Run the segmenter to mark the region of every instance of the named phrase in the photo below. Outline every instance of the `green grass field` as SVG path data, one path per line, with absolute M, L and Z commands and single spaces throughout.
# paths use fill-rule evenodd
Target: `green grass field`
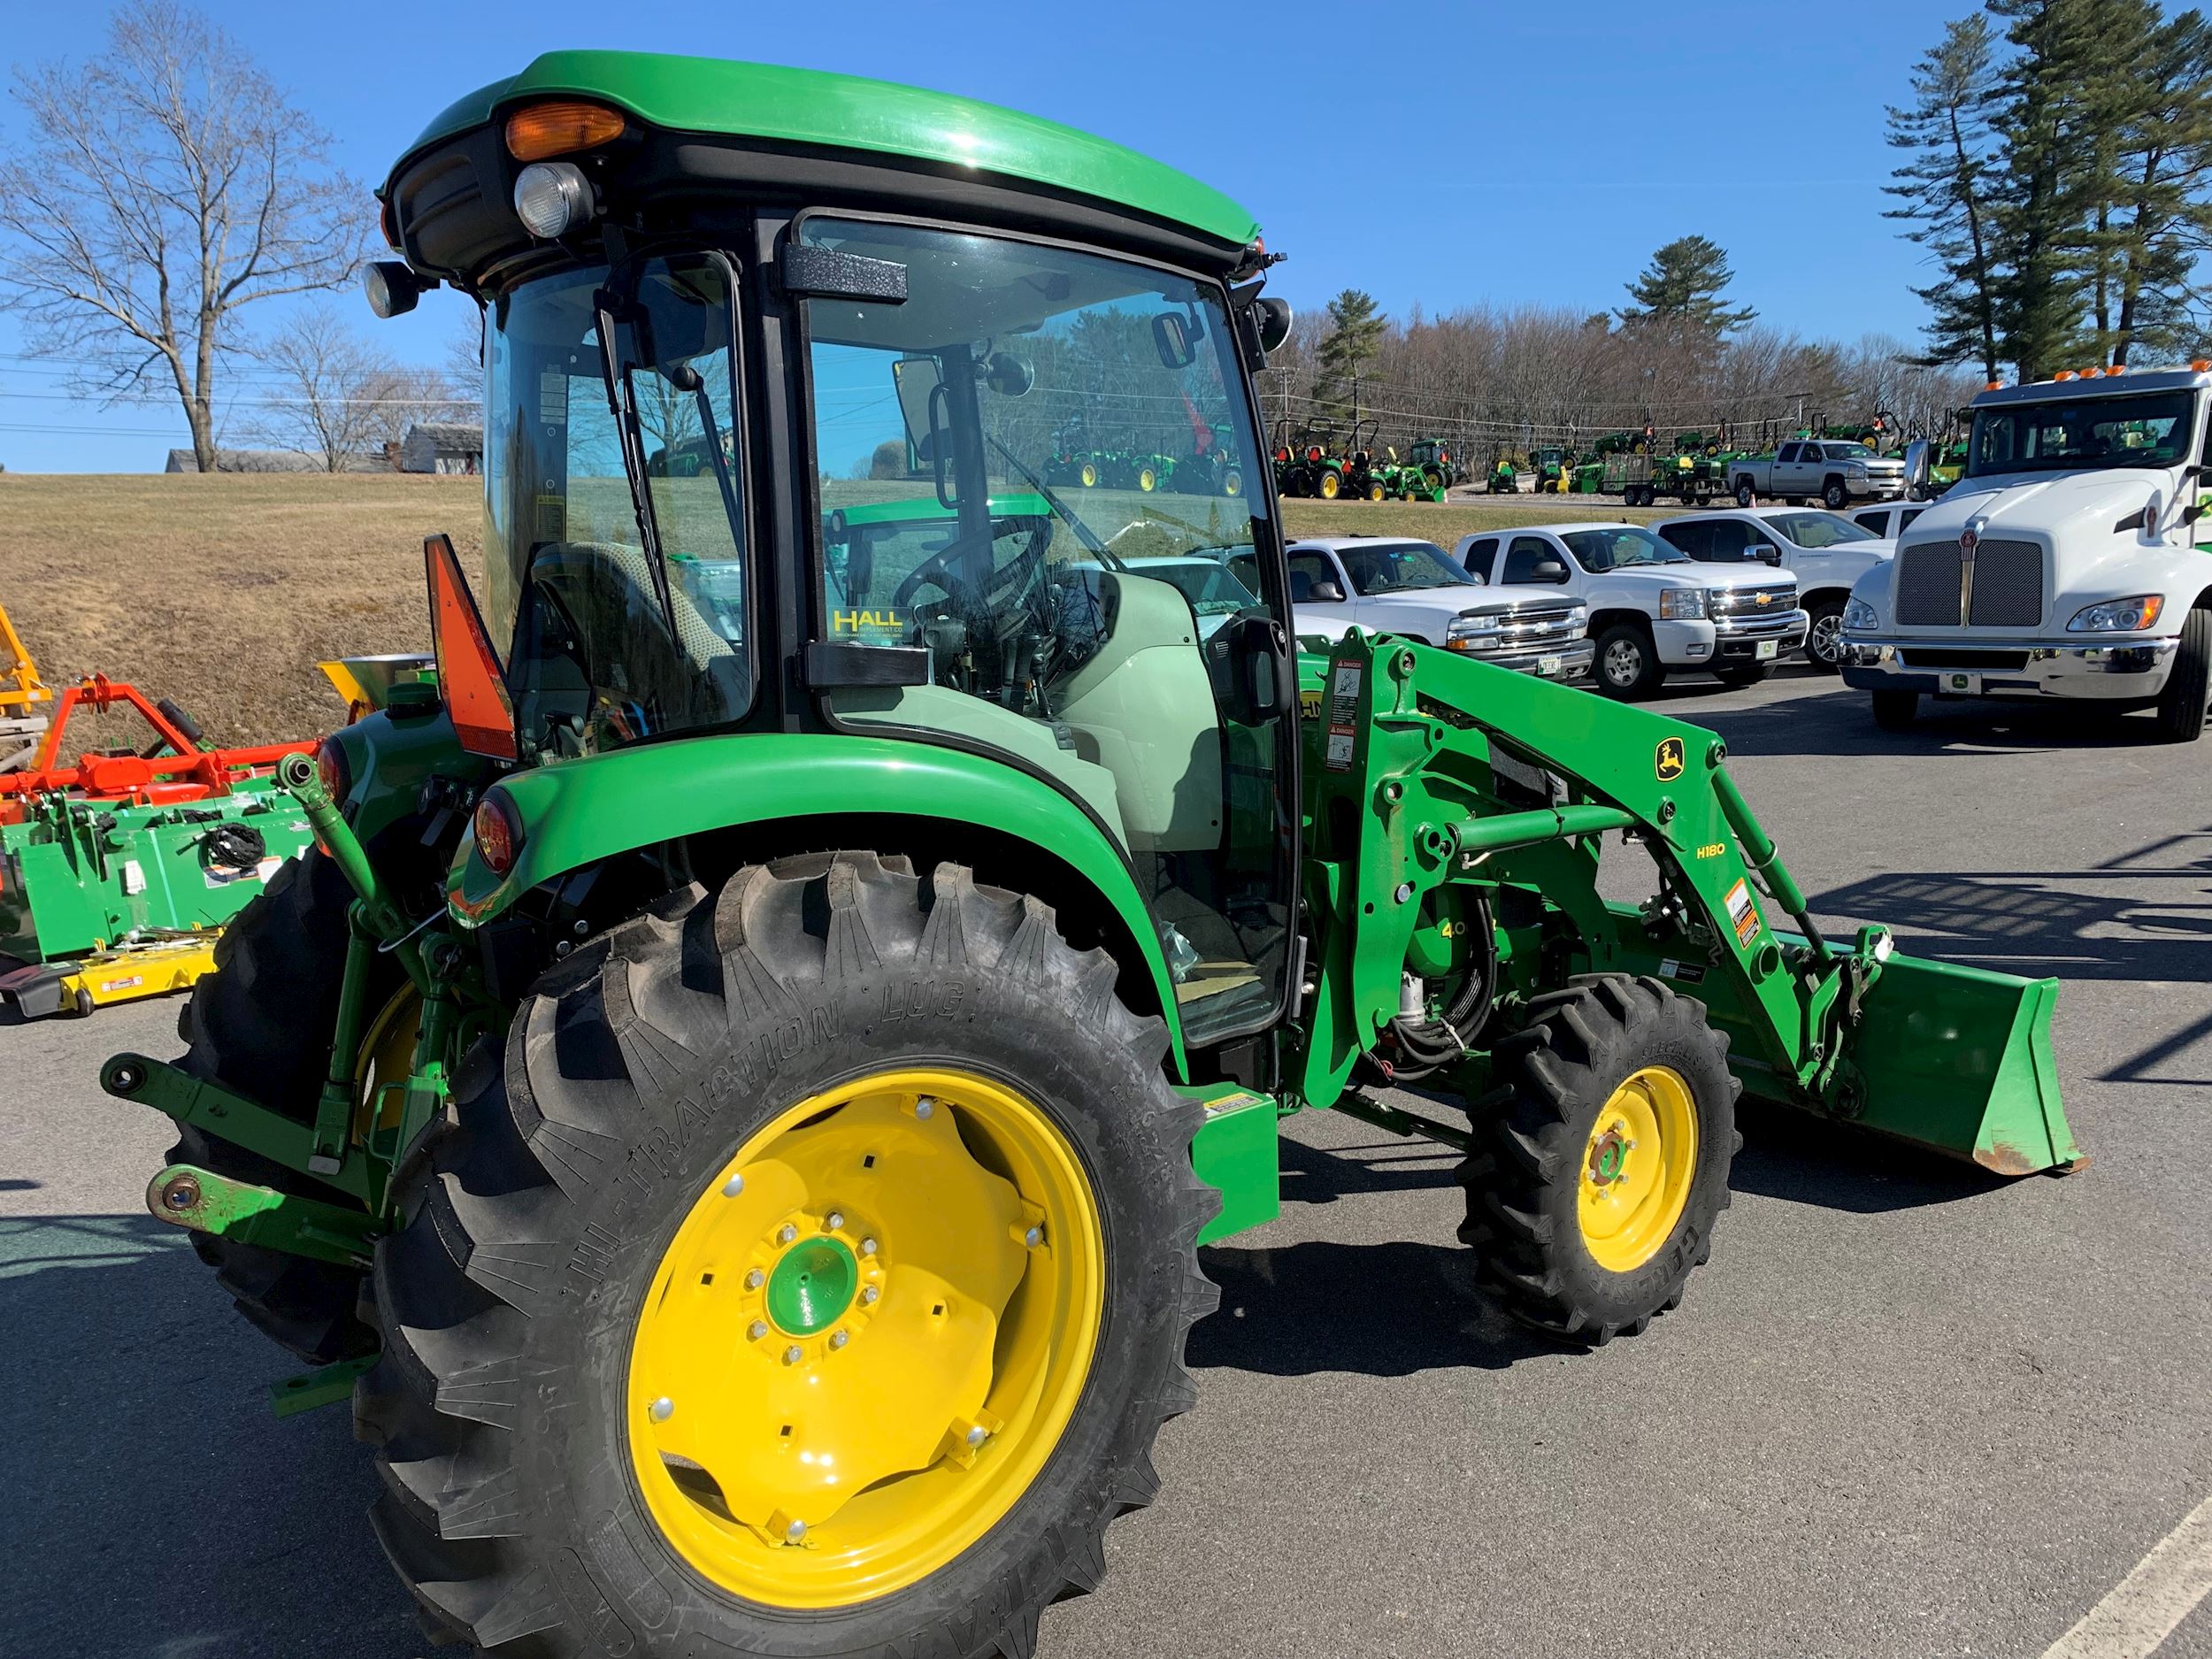
M 265 741 L 314 734 L 342 713 L 315 662 L 333 657 L 427 647 L 420 541 L 427 533 L 449 532 L 472 572 L 480 550 L 480 480 L 455 477 L 278 475 L 0 475 L 0 598 L 49 684 L 59 687 L 96 672 L 176 699 L 220 742 Z M 1451 543 L 1471 531 L 1592 517 L 1647 519 L 1656 515 L 1557 498 L 1555 504 L 1528 497 L 1444 503 L 1286 501 L 1285 524 L 1291 535 L 1373 533 Z M 1200 528 L 1226 504 L 1208 497 L 1130 496 L 1133 512 L 1171 510 Z

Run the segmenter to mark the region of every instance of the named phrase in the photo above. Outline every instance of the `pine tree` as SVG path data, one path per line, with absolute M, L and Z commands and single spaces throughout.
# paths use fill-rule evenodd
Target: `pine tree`
M 1914 66 L 1909 83 L 1916 99 L 1909 109 L 1888 109 L 1888 142 L 1910 155 L 1884 190 L 1906 204 L 1884 216 L 1913 224 L 1905 238 L 1927 249 L 1941 273 L 1938 280 L 1914 292 L 1932 309 L 1923 363 L 1935 366 L 1979 359 L 1991 380 L 1999 373 L 1988 202 L 1993 143 L 1985 111 L 1993 86 L 1993 46 L 1986 19 L 1978 12 L 1947 24 L 1942 41 Z
M 1688 340 L 1716 342 L 1752 321 L 1757 314 L 1751 307 L 1726 307 L 1719 297 L 1733 278 L 1724 250 L 1706 237 L 1689 234 L 1658 248 L 1647 267 L 1626 289 L 1637 304 L 1617 313 L 1624 326 L 1651 327 Z
M 2131 96 L 2113 142 L 2109 192 L 2115 204 L 2099 242 L 2100 276 L 2097 346 L 2106 361 L 2124 365 L 2136 346 L 2187 356 L 2199 339 L 2188 310 L 2195 257 L 2212 237 L 2212 209 L 2204 197 L 2212 179 L 2212 26 L 2193 10 L 2165 22 L 2153 15 L 2120 84 Z
M 2083 317 L 2091 283 L 2098 163 L 2101 150 L 2096 79 L 2108 72 L 2098 31 L 2108 19 L 2107 0 L 1986 0 L 1991 14 L 2009 22 L 2005 37 L 2016 50 L 1998 71 L 1991 124 L 2000 143 L 2001 188 L 1993 193 L 1991 221 L 1999 256 L 1991 287 L 2000 360 L 2013 365 L 2022 380 L 2040 379 L 2081 353 L 2084 339 Z
M 1360 366 L 1377 354 L 1389 326 L 1387 319 L 1379 311 L 1375 300 L 1363 291 L 1347 288 L 1329 302 L 1326 311 L 1331 327 L 1318 347 L 1315 396 L 1332 418 L 1340 421 L 1357 419 Z

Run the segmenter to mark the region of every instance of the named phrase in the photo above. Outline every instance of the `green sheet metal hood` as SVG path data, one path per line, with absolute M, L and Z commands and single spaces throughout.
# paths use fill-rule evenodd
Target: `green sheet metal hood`
M 480 88 L 438 114 L 409 152 L 489 121 L 496 109 L 533 96 L 576 96 L 615 104 L 658 128 L 893 155 L 942 164 L 965 165 L 985 173 L 1107 201 L 1237 245 L 1252 242 L 1259 229 L 1250 214 L 1221 193 L 1172 168 L 1118 145 L 1049 120 L 987 104 L 887 82 L 823 72 L 692 57 L 611 51 L 557 51 L 541 55 L 515 77 Z

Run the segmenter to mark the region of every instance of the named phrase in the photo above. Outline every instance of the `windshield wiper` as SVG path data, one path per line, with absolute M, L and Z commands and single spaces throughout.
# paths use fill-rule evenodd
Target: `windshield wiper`
M 1057 516 L 1069 525 L 1087 549 L 1106 561 L 1109 568 L 1118 570 L 1125 569 L 1120 559 L 1075 515 L 1071 511 L 1050 488 L 1027 465 L 1010 451 L 1001 441 L 987 434 L 987 440 L 1001 455 L 1048 503 Z
M 614 295 L 603 288 L 594 297 L 603 380 L 615 422 L 635 515 L 657 598 L 670 638 L 679 637 L 670 580 L 663 557 L 647 479 L 643 440 L 630 376 L 633 365 L 618 360 L 615 344 Z

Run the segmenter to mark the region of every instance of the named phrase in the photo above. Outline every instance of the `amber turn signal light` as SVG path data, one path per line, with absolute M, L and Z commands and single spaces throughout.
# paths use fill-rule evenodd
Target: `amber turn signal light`
M 530 105 L 515 111 L 506 121 L 504 132 L 507 148 L 513 157 L 526 162 L 570 154 L 602 145 L 621 135 L 626 124 L 620 112 L 600 104 L 573 100 L 564 100 Z

